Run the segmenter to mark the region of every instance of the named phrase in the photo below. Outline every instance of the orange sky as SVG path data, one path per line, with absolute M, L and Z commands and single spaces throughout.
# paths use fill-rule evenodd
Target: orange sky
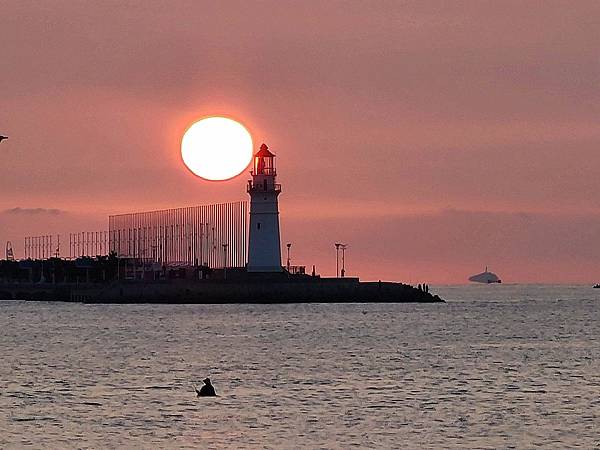
M 97 2 L 9 0 L 2 5 L 0 76 L 0 132 L 11 137 L 0 144 L 0 242 L 12 240 L 19 257 L 24 235 L 106 228 L 107 214 L 244 199 L 246 174 L 224 183 L 208 183 L 191 175 L 182 164 L 178 150 L 182 133 L 197 117 L 222 114 L 239 120 L 250 130 L 257 146 L 264 141 L 278 155 L 282 240 L 292 242 L 293 263 L 311 265 L 327 276 L 335 273 L 334 241 L 348 242 L 348 273 L 371 279 L 460 283 L 487 264 L 508 282 L 600 282 L 600 96 L 600 3 L 595 1 L 443 2 L 285 2 L 113 1 Z

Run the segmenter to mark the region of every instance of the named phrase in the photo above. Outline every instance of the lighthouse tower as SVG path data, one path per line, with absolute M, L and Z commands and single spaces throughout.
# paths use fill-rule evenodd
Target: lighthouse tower
M 248 251 L 249 257 L 247 268 L 247 272 L 282 272 L 281 260 L 280 237 L 278 202 L 278 196 L 281 191 L 281 185 L 275 183 L 276 175 L 274 160 L 275 155 L 269 151 L 267 146 L 263 143 L 258 151 L 254 156 L 253 162 L 252 179 L 248 181 L 247 191 L 251 197 L 250 214 L 249 247 Z

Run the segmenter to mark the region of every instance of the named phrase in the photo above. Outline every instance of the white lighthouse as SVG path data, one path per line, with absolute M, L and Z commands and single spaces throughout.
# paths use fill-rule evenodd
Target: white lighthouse
M 278 202 L 278 196 L 281 191 L 281 185 L 276 183 L 276 173 L 274 159 L 275 155 L 269 151 L 267 145 L 262 144 L 259 151 L 254 155 L 252 175 L 252 180 L 248 181 L 247 191 L 251 197 L 250 214 L 249 247 L 248 251 L 249 257 L 247 268 L 247 272 L 282 272 L 281 260 L 280 237 Z

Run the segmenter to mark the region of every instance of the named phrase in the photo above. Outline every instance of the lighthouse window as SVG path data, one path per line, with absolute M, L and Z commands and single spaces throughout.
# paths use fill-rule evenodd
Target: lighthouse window
M 257 229 L 260 229 L 261 225 L 261 224 L 259 221 L 257 224 Z

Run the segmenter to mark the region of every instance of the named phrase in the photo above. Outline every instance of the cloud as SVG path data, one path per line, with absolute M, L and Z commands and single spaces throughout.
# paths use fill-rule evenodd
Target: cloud
M 22 215 L 59 215 L 64 214 L 67 212 L 59 209 L 51 208 L 29 208 L 13 207 L 15 208 L 10 208 L 3 211 L 3 213 L 7 214 Z

